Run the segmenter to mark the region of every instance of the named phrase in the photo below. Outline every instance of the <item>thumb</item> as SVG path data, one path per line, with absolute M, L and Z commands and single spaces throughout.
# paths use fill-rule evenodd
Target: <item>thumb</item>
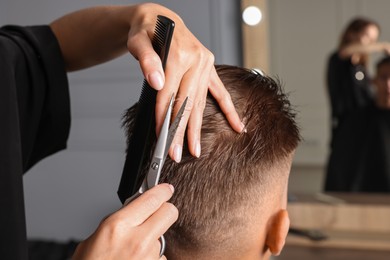
M 138 32 L 137 34 L 130 36 L 127 44 L 129 52 L 139 61 L 140 66 L 145 78 L 151 87 L 157 90 L 161 90 L 163 87 L 165 82 L 165 78 L 161 60 L 158 54 L 154 50 L 150 39 L 145 31 L 143 32 Z

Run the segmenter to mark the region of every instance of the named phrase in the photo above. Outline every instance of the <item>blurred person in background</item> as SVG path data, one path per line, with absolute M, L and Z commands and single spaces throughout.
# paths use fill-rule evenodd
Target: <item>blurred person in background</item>
M 376 66 L 376 73 L 373 79 L 373 102 L 364 107 L 356 109 L 350 113 L 338 130 L 338 135 L 335 137 L 329 161 L 325 185 L 325 191 L 332 191 L 373 192 L 390 192 L 390 57 L 386 56 L 379 61 Z
M 370 53 L 384 51 L 390 54 L 390 43 L 384 42 L 378 42 L 378 38 L 380 33 L 380 27 L 376 22 L 365 18 L 356 18 L 350 22 L 341 36 L 340 42 L 338 48 L 330 57 L 328 61 L 327 72 L 327 88 L 331 105 L 332 127 L 332 134 L 336 134 L 338 126 L 342 124 L 345 117 L 356 109 L 366 106 L 373 101 L 370 86 L 370 79 L 367 69 Z

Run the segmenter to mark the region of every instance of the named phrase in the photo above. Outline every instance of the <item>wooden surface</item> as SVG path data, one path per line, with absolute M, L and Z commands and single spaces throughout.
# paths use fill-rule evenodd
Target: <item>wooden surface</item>
M 351 249 L 368 250 L 387 251 L 390 257 L 390 234 L 383 232 L 366 232 L 364 233 L 344 231 L 326 231 L 325 229 L 324 233 L 327 237 L 326 239 L 319 241 L 313 241 L 307 238 L 302 236 L 292 235 L 289 234 L 287 238 L 286 244 L 290 245 L 301 246 L 316 248 L 328 248 Z
M 313 260 L 311 259 L 320 260 L 389 260 L 389 252 L 385 251 L 368 250 L 350 249 L 331 248 L 311 247 L 298 246 L 286 245 L 280 256 L 271 258 L 277 260 L 293 260 L 297 259 L 302 260 Z
M 317 242 L 306 237 L 289 234 L 286 242 L 287 245 L 308 247 L 313 248 L 332 248 L 360 250 L 373 250 L 386 251 L 390 256 L 390 195 L 378 194 L 352 194 L 331 193 L 327 194 L 307 195 L 299 195 L 290 197 L 293 201 L 289 202 L 288 209 L 291 221 L 291 227 L 301 230 L 317 230 L 323 232 L 328 238 Z

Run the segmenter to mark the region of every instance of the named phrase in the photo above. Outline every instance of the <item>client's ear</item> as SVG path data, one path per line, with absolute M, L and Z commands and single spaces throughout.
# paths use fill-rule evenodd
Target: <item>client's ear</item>
M 283 249 L 288 232 L 290 223 L 290 222 L 287 210 L 281 209 L 278 213 L 273 216 L 270 220 L 268 231 L 266 238 L 265 244 L 270 250 L 273 255 L 279 255 Z

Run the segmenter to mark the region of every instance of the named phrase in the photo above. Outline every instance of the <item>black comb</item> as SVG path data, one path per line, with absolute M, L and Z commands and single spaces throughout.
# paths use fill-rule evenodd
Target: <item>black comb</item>
M 145 164 L 149 158 L 150 153 L 153 144 L 156 139 L 155 130 L 155 108 L 157 91 L 150 86 L 146 80 L 144 80 L 142 89 L 138 104 L 135 118 L 133 131 L 128 143 L 126 159 L 121 179 L 118 190 L 118 195 L 122 203 L 133 194 L 137 191 L 140 177 L 139 176 Z M 154 50 L 161 58 L 163 69 L 165 69 L 167 58 L 175 24 L 172 20 L 164 16 L 158 15 L 152 43 Z

